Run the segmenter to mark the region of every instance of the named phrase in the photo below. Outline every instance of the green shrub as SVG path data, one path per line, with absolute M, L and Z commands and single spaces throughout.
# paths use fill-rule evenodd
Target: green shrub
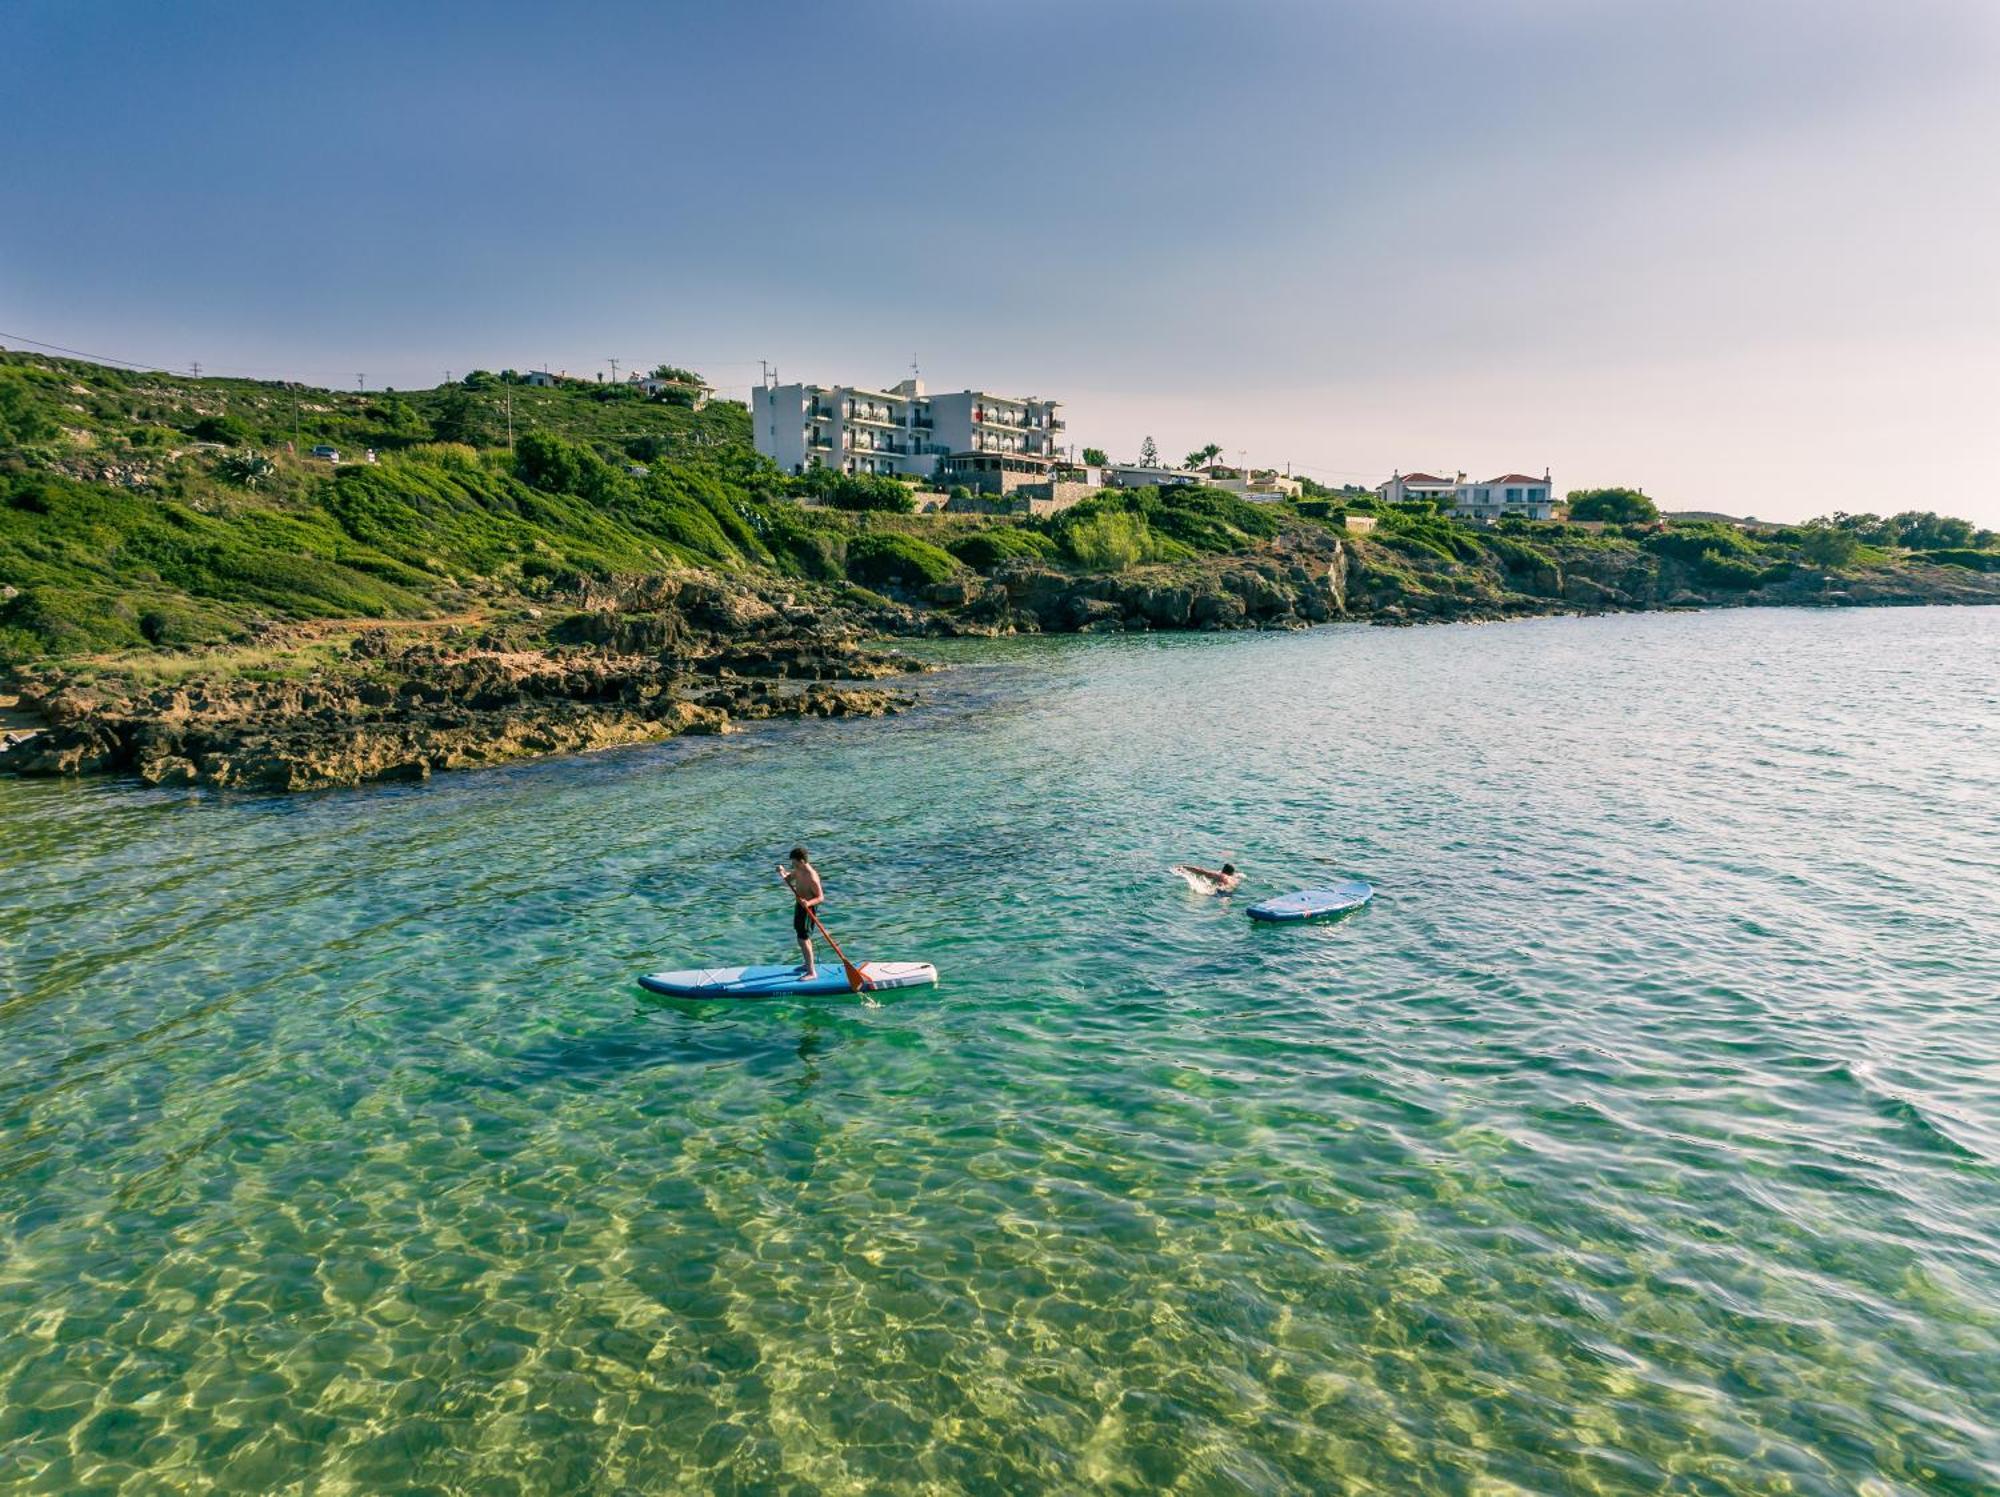
M 1535 546 L 1506 534 L 1487 532 L 1479 536 L 1479 542 L 1510 571 L 1527 572 L 1556 567 L 1555 557 Z
M 196 440 L 234 446 L 248 442 L 252 436 L 246 424 L 235 415 L 206 416 L 199 419 L 188 428 L 189 435 Z
M 1134 513 L 1107 510 L 1083 516 L 1066 527 L 1062 536 L 1062 546 L 1078 564 L 1095 571 L 1122 571 L 1146 561 L 1159 559 L 1160 545 L 1144 518 Z
M 1712 549 L 1702 552 L 1697 561 L 1695 569 L 1701 580 L 1715 587 L 1740 590 L 1758 587 L 1764 580 L 1764 569 L 1754 562 L 1717 550 Z
M 812 469 L 793 481 L 795 493 L 815 498 L 829 507 L 851 512 L 912 513 L 916 505 L 909 486 L 891 477 L 871 474 L 847 474 L 823 467 Z
M 1058 554 L 1059 548 L 1052 539 L 1036 531 L 1009 526 L 980 530 L 951 541 L 945 548 L 962 563 L 981 571 L 989 571 L 1006 561 L 1021 558 L 1050 558 Z
M 1836 568 L 1852 565 L 1862 549 L 1860 540 L 1852 531 L 1831 526 L 1813 525 L 1798 532 L 1796 542 L 1801 558 L 1814 566 Z
M 860 534 L 848 542 L 845 556 L 846 572 L 852 580 L 874 586 L 899 585 L 910 587 L 947 581 L 959 572 L 959 564 L 949 553 L 927 542 L 897 532 L 873 531 Z
M 1642 523 L 1658 520 L 1659 512 L 1654 501 L 1637 489 L 1621 487 L 1606 487 L 1570 492 L 1567 497 L 1571 518 L 1578 521 L 1598 521 L 1616 523 Z
M 42 371 L 7 368 L 0 370 L 0 447 L 19 447 L 52 439 L 57 434 L 58 424 L 38 397 L 37 386 L 47 382 L 38 378 Z
M 2000 551 L 1963 548 L 1950 548 L 1926 551 L 1913 558 L 1930 564 L 1954 566 L 1984 572 L 2000 572 Z
M 1744 534 L 1733 527 L 1715 522 L 1676 522 L 1665 531 L 1642 532 L 1641 544 L 1651 552 L 1689 563 L 1699 563 L 1703 556 L 1711 552 L 1726 556 L 1742 556 L 1754 554 L 1757 548 Z

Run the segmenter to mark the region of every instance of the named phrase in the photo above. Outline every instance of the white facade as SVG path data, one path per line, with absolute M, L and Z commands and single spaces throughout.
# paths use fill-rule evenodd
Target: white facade
M 1453 517 L 1484 522 L 1512 516 L 1545 521 L 1554 517 L 1555 500 L 1551 474 L 1547 469 L 1539 479 L 1514 472 L 1483 481 L 1469 482 L 1461 471 L 1452 479 L 1424 473 L 1397 474 L 1375 489 L 1384 502 L 1392 504 L 1410 500 L 1431 500 L 1448 509 Z
M 1198 471 L 1114 464 L 1103 468 L 1103 481 L 1107 486 L 1125 489 L 1198 485 L 1206 482 L 1204 475 Z
M 929 478 L 947 458 L 977 455 L 1008 457 L 1028 466 L 1046 468 L 1058 457 L 1058 434 L 1063 428 L 1058 402 L 969 391 L 931 395 L 919 380 L 910 378 L 888 390 L 799 384 L 762 386 L 752 391 L 751 408 L 756 449 L 792 474 L 816 465 L 854 472 Z
M 1265 502 L 1298 497 L 1303 490 L 1300 482 L 1273 470 L 1258 470 L 1218 464 L 1203 469 L 1203 482 L 1208 486 L 1224 490 L 1254 502 Z
M 712 388 L 698 382 L 667 379 L 634 373 L 628 376 L 625 383 L 649 397 L 655 397 L 670 391 L 686 392 L 691 396 L 693 409 L 701 410 L 713 393 Z

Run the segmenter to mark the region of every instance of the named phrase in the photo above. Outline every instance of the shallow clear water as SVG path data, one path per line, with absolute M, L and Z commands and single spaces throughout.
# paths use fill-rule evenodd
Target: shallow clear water
M 959 647 L 927 710 L 892 723 L 814 724 L 439 779 L 431 785 L 283 799 L 0 782 L 0 1486 L 8 1491 L 1559 1492 L 1993 1492 L 2000 1475 L 2000 611 L 1768 612 Z M 790 932 L 771 864 L 802 836 L 830 884 L 829 922 L 855 955 L 935 960 L 943 986 L 862 1002 L 707 1005 L 646 997 L 630 977 L 652 967 L 782 959 Z M 1335 925 L 1265 929 L 1166 875 L 1166 864 L 1235 856 L 1254 895 L 1353 872 L 1376 882 L 1375 904 Z

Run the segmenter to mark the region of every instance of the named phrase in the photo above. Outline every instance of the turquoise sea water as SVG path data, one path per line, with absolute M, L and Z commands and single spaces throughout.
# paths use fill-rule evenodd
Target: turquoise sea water
M 0 781 L 0 1490 L 10 1492 L 1993 1493 L 2000 1469 L 2000 611 L 1755 612 L 1440 628 L 958 645 L 925 710 L 891 723 L 808 724 L 357 792 L 280 799 Z M 803 837 L 829 882 L 828 922 L 856 955 L 935 960 L 943 986 L 862 1002 L 707 1005 L 647 997 L 630 980 L 649 967 L 782 959 L 790 930 L 771 864 Z M 1166 876 L 1169 862 L 1235 857 L 1250 897 L 1354 873 L 1378 885 L 1373 906 L 1335 925 L 1265 929 Z

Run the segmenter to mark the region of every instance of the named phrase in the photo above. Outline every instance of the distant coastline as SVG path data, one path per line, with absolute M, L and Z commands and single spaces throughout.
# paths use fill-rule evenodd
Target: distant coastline
M 150 783 L 294 789 L 366 782 L 704 731 L 775 716 L 881 716 L 909 705 L 892 682 L 910 663 L 861 645 L 866 638 L 1296 628 L 1340 620 L 1392 625 L 1684 608 L 2000 604 L 2000 548 L 1948 543 L 1963 523 L 1911 515 L 1946 537 L 1925 550 L 1892 543 L 1897 526 L 1868 515 L 1813 528 L 1655 517 L 1642 495 L 1643 523 L 1460 522 L 1430 506 L 1317 488 L 1265 499 L 1192 483 L 1105 490 L 1053 512 L 915 512 L 908 487 L 890 478 L 784 474 L 751 450 L 745 406 L 662 388 L 506 385 L 487 375 L 424 392 L 344 392 L 109 369 L 82 361 L 0 353 L 0 654 L 0 773 L 128 773 Z

